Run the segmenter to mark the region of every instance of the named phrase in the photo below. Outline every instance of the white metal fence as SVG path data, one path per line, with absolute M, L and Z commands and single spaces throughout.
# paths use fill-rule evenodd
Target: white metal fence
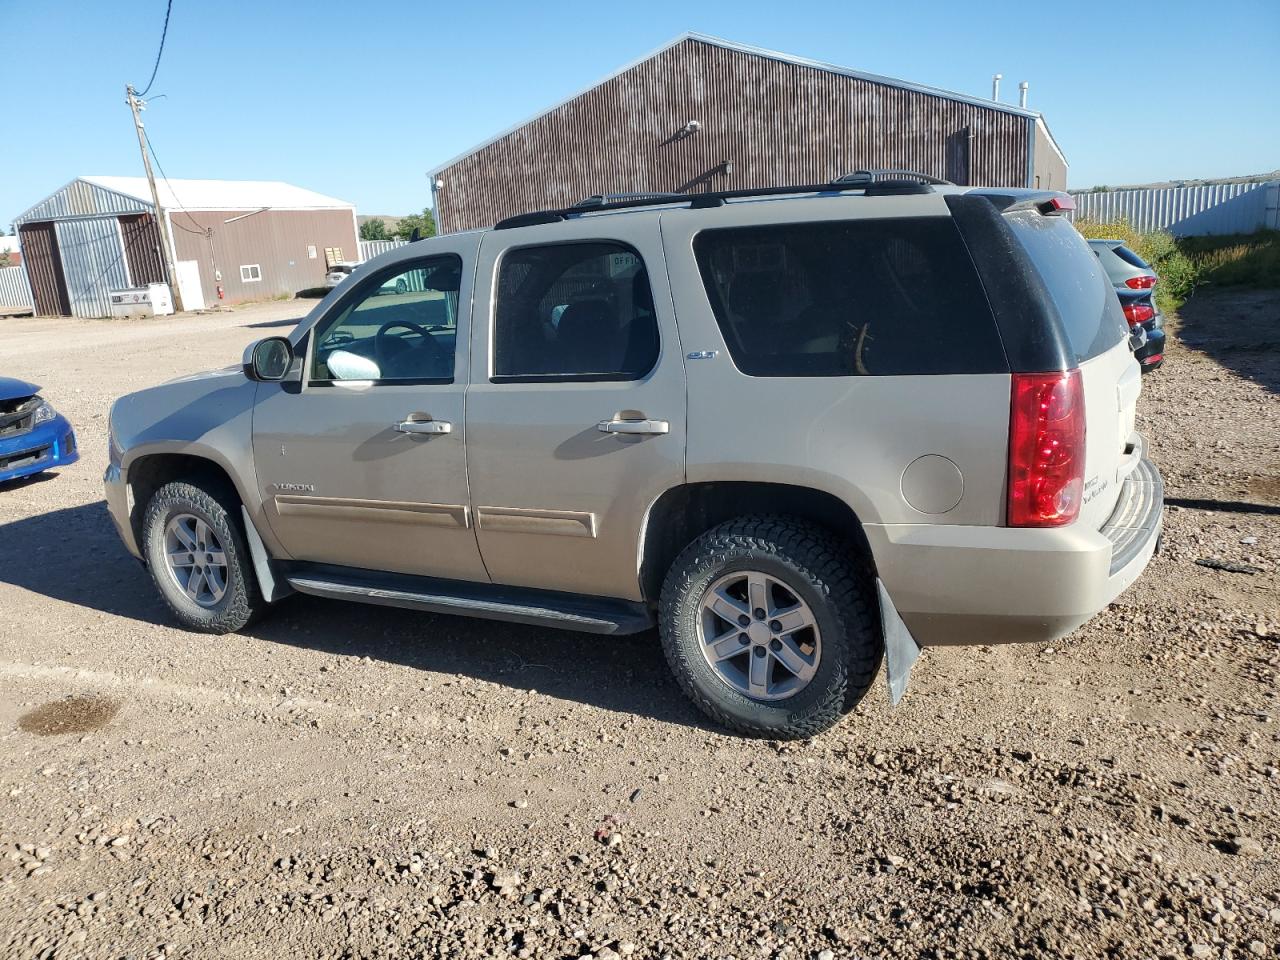
M 359 247 L 360 261 L 364 262 L 376 256 L 405 245 L 409 242 L 400 238 L 393 240 L 359 240 Z
M 1280 181 L 1272 180 L 1073 194 L 1076 208 L 1073 218 L 1097 221 L 1109 221 L 1123 218 L 1140 231 L 1165 230 L 1177 236 L 1250 233 L 1262 228 L 1280 229 Z
M 0 308 L 32 308 L 33 300 L 24 265 L 0 268 Z

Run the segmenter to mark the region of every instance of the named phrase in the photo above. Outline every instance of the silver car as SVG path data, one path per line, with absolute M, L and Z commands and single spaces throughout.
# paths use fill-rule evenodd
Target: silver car
M 1133 423 L 1141 382 L 1118 303 L 1095 256 L 1060 213 L 1062 196 L 1036 191 L 963 189 L 906 179 L 669 197 L 653 196 L 518 216 L 487 230 L 437 237 L 383 254 L 329 294 L 290 334 L 250 345 L 241 368 L 192 377 L 123 397 L 113 407 L 105 494 L 126 549 L 143 561 L 176 619 L 191 630 L 238 631 L 289 592 L 617 635 L 656 628 L 679 685 L 709 717 L 743 734 L 804 738 L 832 725 L 866 693 L 884 657 L 895 700 L 920 644 L 1046 641 L 1073 631 L 1125 590 L 1148 564 L 1161 530 L 1162 485 Z

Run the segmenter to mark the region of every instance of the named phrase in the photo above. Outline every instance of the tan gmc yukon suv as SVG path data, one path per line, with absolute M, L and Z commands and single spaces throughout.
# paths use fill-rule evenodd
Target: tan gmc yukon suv
M 672 670 L 689 697 L 713 720 L 743 733 L 780 738 L 807 736 L 831 726 L 866 693 L 884 656 L 895 701 L 920 645 L 1050 640 L 1076 629 L 1128 587 L 1146 566 L 1161 532 L 1162 484 L 1133 425 L 1141 379 L 1118 302 L 1097 260 L 1061 213 L 1069 198 L 1045 192 L 959 188 L 912 177 L 861 176 L 828 185 L 609 199 L 511 218 L 485 230 L 418 241 L 375 259 L 330 293 L 289 335 L 251 344 L 240 367 L 183 379 L 121 398 L 112 409 L 107 504 L 127 549 L 145 564 L 174 616 L 190 630 L 237 631 L 290 592 L 611 634 L 657 629 Z

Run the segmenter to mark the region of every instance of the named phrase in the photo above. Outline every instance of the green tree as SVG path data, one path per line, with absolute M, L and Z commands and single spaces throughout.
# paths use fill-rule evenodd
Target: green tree
M 437 235 L 437 230 L 434 215 L 430 208 L 425 208 L 421 215 L 414 214 L 400 218 L 394 235 L 407 240 L 411 239 L 415 229 L 419 230 L 419 239 L 423 239 Z
M 389 239 L 386 227 L 385 221 L 379 218 L 374 218 L 360 225 L 359 231 L 360 239 L 369 241 L 384 240 Z

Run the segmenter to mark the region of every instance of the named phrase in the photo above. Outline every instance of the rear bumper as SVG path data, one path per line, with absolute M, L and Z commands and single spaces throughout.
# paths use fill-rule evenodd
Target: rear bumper
M 1154 552 L 1162 529 L 1163 485 L 1156 467 L 1144 458 L 1124 482 L 1114 513 L 1099 531 L 1072 526 L 1056 530 L 911 524 L 867 525 L 866 529 L 879 574 L 903 620 L 921 645 L 978 644 L 1050 641 L 1066 635 L 1100 612 L 1140 576 Z
M 58 415 L 54 419 L 41 424 L 24 434 L 0 440 L 0 483 L 39 473 L 46 470 L 70 465 L 79 459 L 78 447 L 73 428 L 63 416 Z

